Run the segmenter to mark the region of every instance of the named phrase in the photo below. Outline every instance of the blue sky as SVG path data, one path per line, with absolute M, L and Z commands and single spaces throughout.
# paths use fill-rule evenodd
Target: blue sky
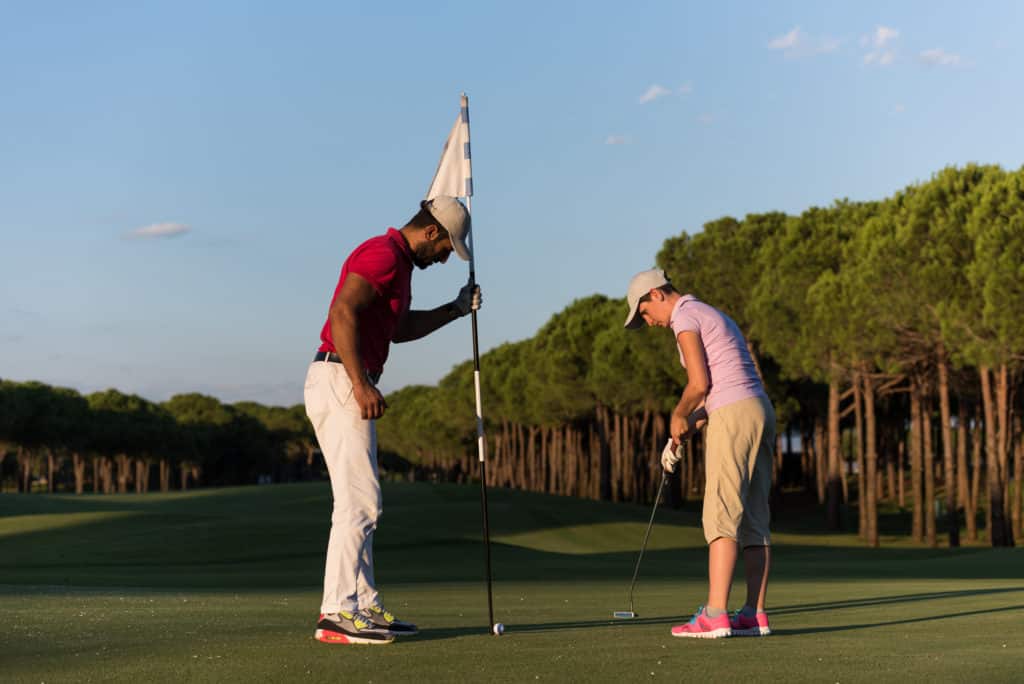
M 158 401 L 187 390 L 281 405 L 301 402 L 302 383 L 342 262 L 356 244 L 410 218 L 426 189 L 464 90 L 470 97 L 476 197 L 473 201 L 478 278 L 486 296 L 480 319 L 481 349 L 531 336 L 552 314 L 591 292 L 621 297 L 631 274 L 649 266 L 664 239 L 721 216 L 779 209 L 792 213 L 839 198 L 878 199 L 947 165 L 978 161 L 1018 168 L 1024 161 L 1024 91 L 1020 87 L 1024 6 L 1016 2 L 680 3 L 4 2 L 0 4 L 0 377 L 95 390 L 114 386 Z M 394 346 L 382 385 L 387 392 L 410 383 L 433 383 L 472 353 L 466 318 L 420 342 Z M 450 299 L 467 276 L 466 265 L 455 260 L 414 275 L 414 306 L 429 308 Z

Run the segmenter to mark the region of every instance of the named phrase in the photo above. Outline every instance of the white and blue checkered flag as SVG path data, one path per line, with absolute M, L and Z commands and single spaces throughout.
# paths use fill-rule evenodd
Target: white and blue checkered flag
M 461 97 L 461 106 L 460 113 L 454 124 L 445 144 L 436 172 L 425 198 L 429 200 L 440 195 L 456 197 L 471 197 L 473 193 L 470 141 L 468 98 L 464 93 Z

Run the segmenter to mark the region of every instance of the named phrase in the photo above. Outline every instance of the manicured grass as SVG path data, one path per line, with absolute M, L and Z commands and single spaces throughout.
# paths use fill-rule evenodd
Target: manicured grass
M 385 647 L 323 646 L 312 639 L 331 504 L 326 482 L 135 496 L 0 495 L 0 679 L 7 681 L 657 681 L 1019 681 L 1024 659 L 1024 552 L 1016 549 L 927 549 L 890 537 L 881 549 L 866 549 L 851 535 L 826 535 L 817 528 L 817 511 L 783 510 L 779 519 L 769 603 L 775 634 L 768 638 L 698 642 L 670 638 L 668 627 L 687 618 L 705 596 L 705 549 L 695 511 L 660 510 L 636 590 L 639 620 L 614 622 L 611 612 L 627 608 L 628 582 L 650 508 L 607 504 L 499 490 L 491 492 L 496 617 L 508 626 L 505 637 L 488 636 L 477 488 L 445 485 L 385 484 L 385 511 L 376 540 L 378 583 L 389 606 L 420 625 L 422 634 Z M 733 604 L 742 603 L 743 587 L 736 583 Z

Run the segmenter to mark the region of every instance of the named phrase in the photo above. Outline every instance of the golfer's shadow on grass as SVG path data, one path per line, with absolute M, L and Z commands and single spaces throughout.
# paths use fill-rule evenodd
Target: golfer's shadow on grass
M 518 633 L 530 633 L 579 629 L 588 629 L 605 627 L 614 628 L 647 625 L 663 625 L 676 624 L 687 621 L 690 617 L 678 616 L 660 616 L 645 618 L 641 617 L 625 620 L 618 620 L 611 618 L 588 621 L 574 621 L 528 624 L 514 624 L 506 626 L 506 635 L 514 635 Z M 472 627 L 464 627 L 433 629 L 425 629 L 414 639 L 419 640 L 436 640 L 454 638 L 463 636 L 484 635 L 488 633 L 486 627 L 482 626 L 478 628 Z
M 922 593 L 857 599 L 845 601 L 784 606 L 768 610 L 772 616 L 788 615 L 825 610 L 837 610 L 935 600 L 1024 592 L 1024 587 Z M 799 629 L 773 628 L 773 636 L 794 636 L 808 634 L 826 633 L 930 622 L 940 620 L 1024 610 L 1024 604 L 896 620 Z M 507 627 L 507 634 L 584 629 L 677 624 L 687 620 L 688 616 L 670 616 L 640 617 L 626 620 L 606 619 L 528 624 L 515 624 Z M 464 627 L 436 629 L 426 629 L 415 639 L 420 640 L 435 640 L 487 634 L 486 626 Z
M 829 610 L 847 608 L 878 606 L 899 603 L 904 603 L 955 598 L 984 596 L 1007 593 L 1024 592 L 1024 586 L 1018 587 L 934 592 L 929 592 L 881 597 L 855 599 L 778 607 L 769 607 L 769 613 L 773 616 L 815 611 L 825 609 Z
M 841 610 L 845 608 L 854 608 L 880 606 L 925 601 L 1024 592 L 1024 587 L 934 592 L 871 598 L 790 606 L 785 606 L 769 611 L 773 615 L 788 615 L 821 610 Z M 827 633 L 929 622 L 956 618 L 1016 611 L 1024 611 L 1024 604 L 995 608 L 983 609 L 895 620 L 799 629 L 780 629 L 773 627 L 773 635 L 793 635 Z
M 779 636 L 826 633 L 904 625 L 956 618 L 992 614 L 1013 611 L 1024 611 L 1024 604 L 1017 605 L 947 614 L 870 623 L 864 623 L 802 629 L 778 629 L 773 627 L 772 634 Z

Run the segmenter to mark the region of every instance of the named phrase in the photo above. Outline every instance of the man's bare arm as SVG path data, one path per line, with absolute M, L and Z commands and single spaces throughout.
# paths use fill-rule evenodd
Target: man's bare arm
M 430 310 L 409 310 L 397 327 L 392 339 L 395 344 L 419 339 L 429 334 L 460 317 L 451 302 Z
M 416 310 L 407 312 L 406 316 L 399 323 L 391 340 L 397 343 L 409 341 L 421 338 L 433 332 L 439 328 L 475 310 L 479 309 L 482 301 L 481 291 L 478 285 L 468 283 L 462 287 L 454 300 L 448 303 L 431 310 Z
M 383 415 L 386 405 L 382 395 L 366 376 L 359 344 L 358 327 L 358 314 L 365 309 L 379 296 L 369 281 L 356 273 L 349 273 L 330 309 L 329 318 L 332 342 L 352 383 L 354 396 L 359 404 L 363 419 L 376 419 Z

